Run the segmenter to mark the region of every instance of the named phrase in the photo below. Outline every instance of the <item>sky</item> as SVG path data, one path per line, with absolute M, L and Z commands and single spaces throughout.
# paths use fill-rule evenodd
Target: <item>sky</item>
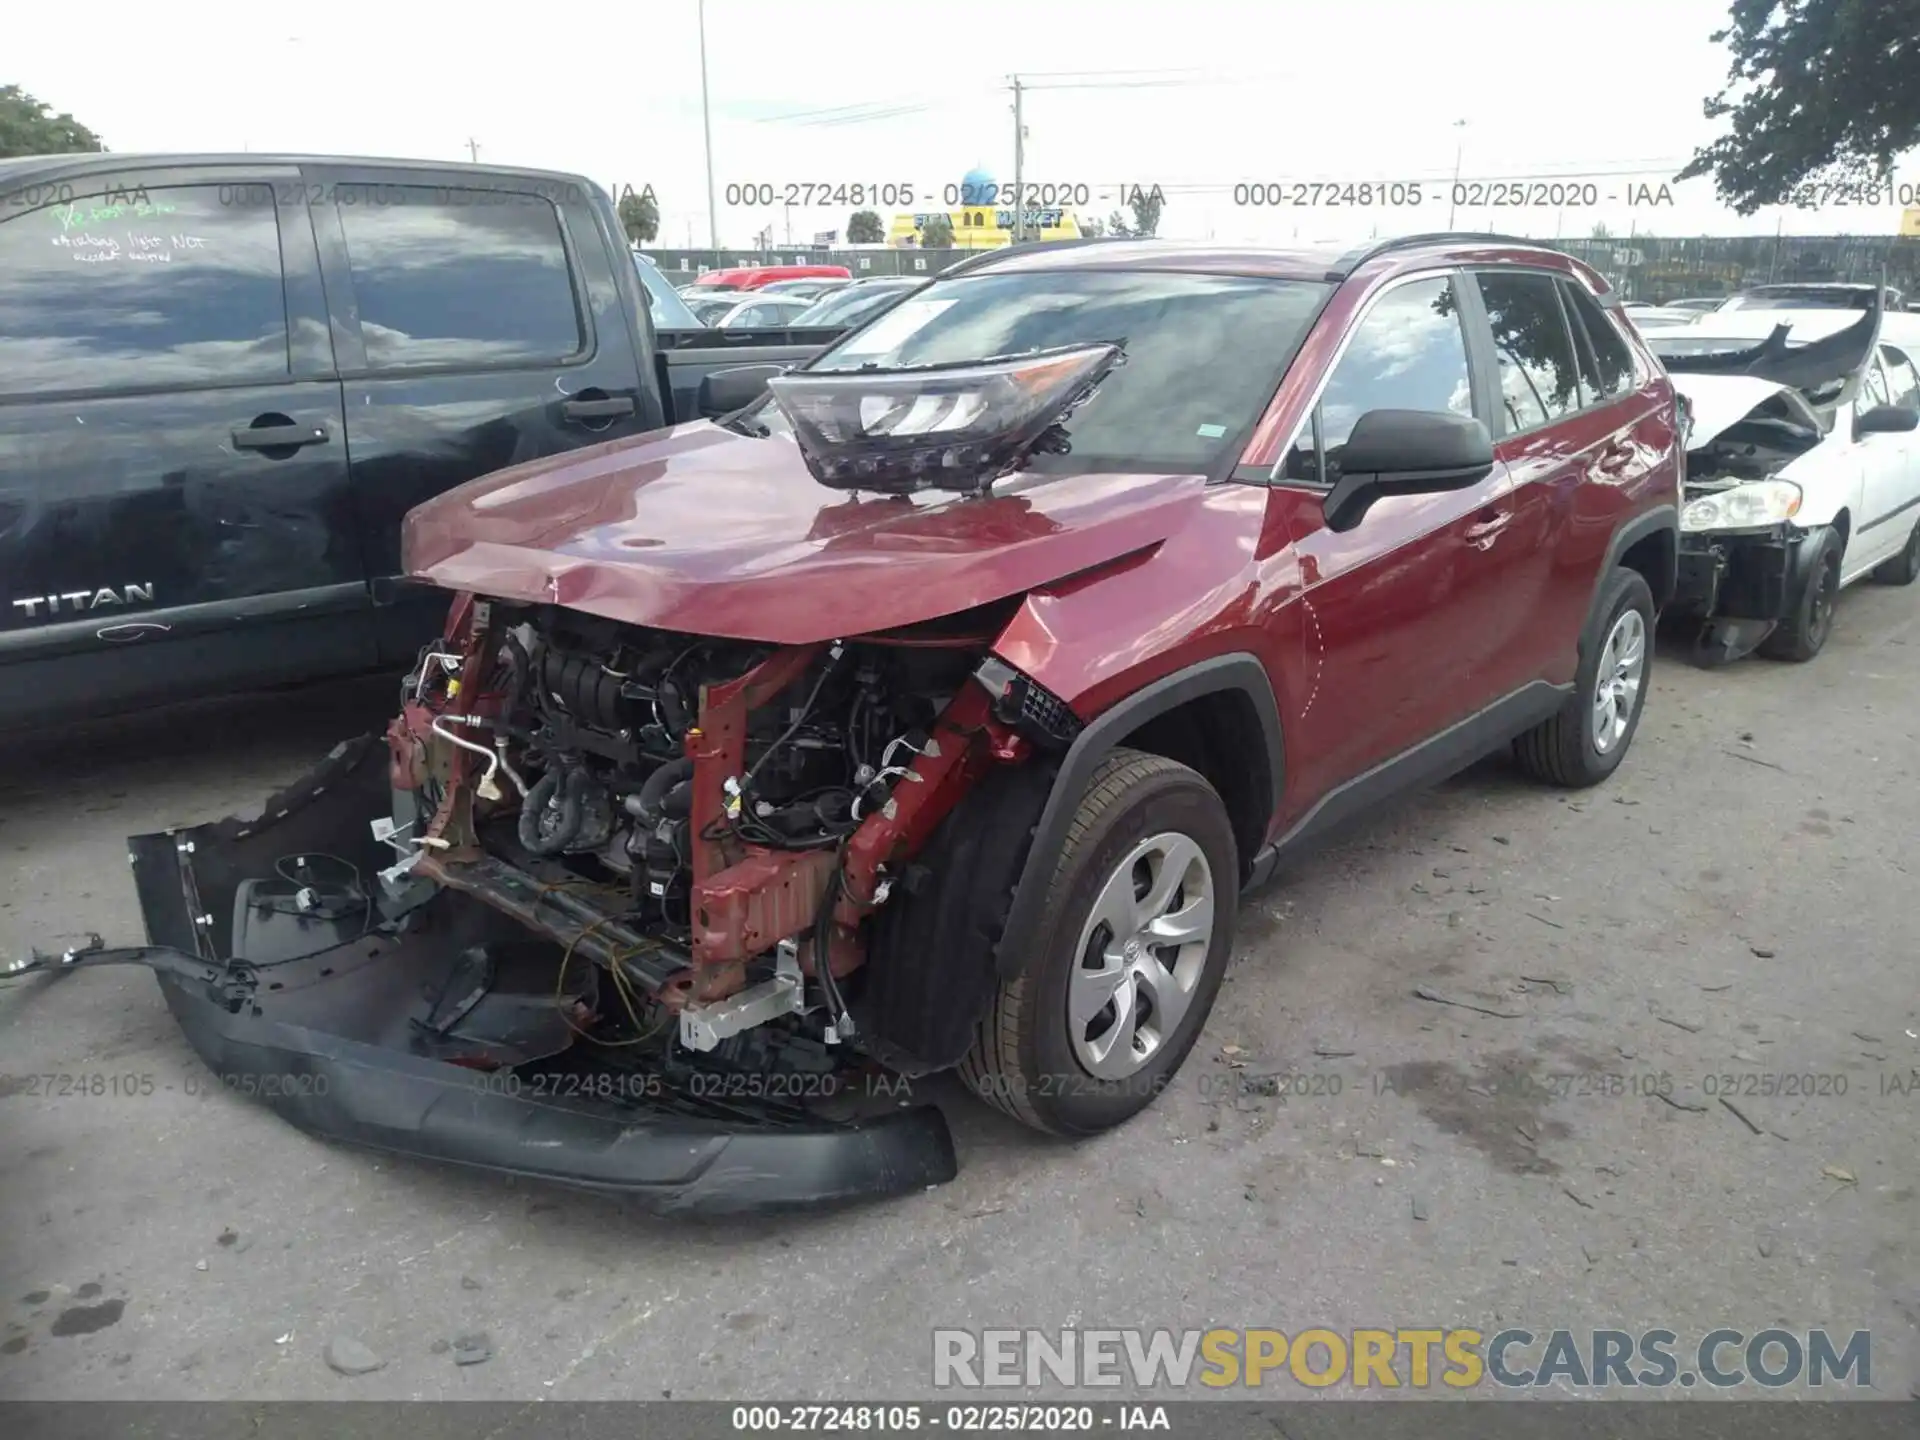
M 664 216 L 659 245 L 746 245 L 768 225 L 777 244 L 844 227 L 851 204 L 741 204 L 737 186 L 896 186 L 936 197 L 976 166 L 1007 184 L 1015 178 L 1011 75 L 1023 76 L 1027 183 L 1088 188 L 1080 213 L 1107 216 L 1127 185 L 1163 188 L 1162 236 L 1267 243 L 1349 242 L 1374 235 L 1458 228 L 1576 239 L 1603 223 L 1613 235 L 1895 232 L 1899 207 L 1764 210 L 1744 220 L 1718 204 L 1706 179 L 1672 187 L 1671 177 L 1716 130 L 1701 109 L 1727 73 L 1728 55 L 1711 41 L 1730 0 L 1613 0 L 1605 6 L 1552 0 L 1469 0 L 1443 7 L 1392 0 L 1134 0 L 1102 5 L 1088 0 L 704 0 L 714 199 L 710 222 L 701 107 L 700 0 L 656 0 L 583 8 L 340 0 L 310 9 L 192 0 L 165 6 L 97 0 L 81 7 L 29 6 L 6 21 L 7 81 L 80 118 L 117 151 L 267 150 L 517 163 L 585 174 L 614 190 L 652 186 Z M 1292 203 L 1364 182 L 1399 184 L 1373 206 Z M 1920 183 L 1919 155 L 1896 178 Z M 1456 166 L 1464 188 L 1449 215 Z M 1493 190 L 1522 204 L 1486 205 Z

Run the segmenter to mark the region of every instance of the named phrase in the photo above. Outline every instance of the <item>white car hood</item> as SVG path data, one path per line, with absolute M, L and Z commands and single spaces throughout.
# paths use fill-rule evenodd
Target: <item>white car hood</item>
M 1776 395 L 1787 395 L 1789 405 L 1806 412 L 1806 423 L 1818 426 L 1818 421 L 1797 391 L 1778 383 L 1748 376 L 1697 375 L 1680 373 L 1670 375 L 1671 384 L 1688 400 L 1693 416 L 1687 442 L 1689 450 L 1702 448 Z

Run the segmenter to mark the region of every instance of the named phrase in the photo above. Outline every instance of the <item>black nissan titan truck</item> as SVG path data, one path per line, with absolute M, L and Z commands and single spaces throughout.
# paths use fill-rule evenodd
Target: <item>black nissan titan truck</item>
M 490 166 L 342 158 L 98 153 L 0 160 L 0 729 L 67 721 L 180 699 L 384 668 L 400 674 L 444 622 L 445 595 L 400 582 L 400 519 L 417 504 L 470 478 L 734 408 L 840 331 L 715 331 L 702 328 L 646 258 L 630 249 L 605 189 L 576 175 Z

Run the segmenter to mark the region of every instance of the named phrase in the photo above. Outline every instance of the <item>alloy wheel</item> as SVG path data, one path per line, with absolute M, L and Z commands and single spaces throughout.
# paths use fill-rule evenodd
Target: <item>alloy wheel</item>
M 1593 743 L 1598 754 L 1607 755 L 1621 742 L 1632 719 L 1638 694 L 1644 681 L 1646 666 L 1647 628 L 1640 610 L 1631 608 L 1623 611 L 1614 623 L 1603 646 L 1596 676 L 1593 709 Z

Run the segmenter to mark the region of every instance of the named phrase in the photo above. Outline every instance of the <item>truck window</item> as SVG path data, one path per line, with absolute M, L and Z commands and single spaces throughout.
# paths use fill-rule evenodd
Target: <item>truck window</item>
M 534 195 L 410 186 L 381 188 L 379 203 L 339 204 L 369 369 L 560 362 L 581 355 L 586 343 L 557 212 L 551 202 Z
M 0 390 L 9 395 L 161 388 L 219 382 L 270 382 L 290 372 L 277 216 L 269 190 L 250 203 L 247 187 L 198 186 L 128 190 L 14 213 L 0 221 Z

